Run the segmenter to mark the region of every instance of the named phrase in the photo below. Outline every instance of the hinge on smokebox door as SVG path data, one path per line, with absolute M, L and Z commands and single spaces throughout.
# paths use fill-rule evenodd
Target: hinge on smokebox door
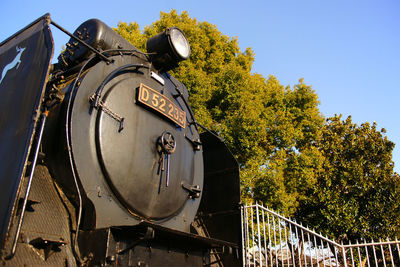
M 181 183 L 183 189 L 187 190 L 189 193 L 189 197 L 192 199 L 201 197 L 200 196 L 201 190 L 199 185 L 190 185 L 184 182 Z

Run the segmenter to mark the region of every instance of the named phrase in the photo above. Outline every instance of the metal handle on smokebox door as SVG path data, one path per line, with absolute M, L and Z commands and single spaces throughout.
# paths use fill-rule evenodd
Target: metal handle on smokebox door
M 175 152 L 176 147 L 176 143 L 175 139 L 171 133 L 166 131 L 164 131 L 159 138 L 157 144 L 160 148 L 160 154 L 161 152 L 160 159 L 160 164 L 162 164 L 162 172 L 164 169 L 164 161 L 163 157 L 165 153 L 167 162 L 166 179 L 166 185 L 168 188 L 169 182 L 170 162 L 170 155 Z

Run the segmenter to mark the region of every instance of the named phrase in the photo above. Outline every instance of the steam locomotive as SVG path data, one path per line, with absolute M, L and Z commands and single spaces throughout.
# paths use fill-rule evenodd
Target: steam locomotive
M 140 51 L 98 19 L 89 20 L 80 25 L 72 34 L 56 23 L 46 14 L 0 44 L 0 214 L 0 245 L 1 265 L 10 266 L 241 266 L 240 188 L 238 164 L 220 137 L 198 123 L 188 103 L 188 89 L 168 72 L 190 56 L 190 45 L 180 28 L 172 27 L 148 40 L 146 53 Z M 71 38 L 55 64 L 51 63 L 53 52 L 53 42 L 50 25 L 68 34 Z

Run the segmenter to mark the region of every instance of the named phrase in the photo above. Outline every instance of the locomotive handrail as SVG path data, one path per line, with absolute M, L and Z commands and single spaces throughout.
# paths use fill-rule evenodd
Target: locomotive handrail
M 30 175 L 28 181 L 27 187 L 25 192 L 24 201 L 21 210 L 20 219 L 19 217 L 16 233 L 12 244 L 12 248 L 10 254 L 4 257 L 5 260 L 8 260 L 12 258 L 15 254 L 17 246 L 17 242 L 20 234 L 23 220 L 26 208 L 27 202 L 28 204 L 28 199 L 30 192 L 31 187 L 34 173 L 40 148 L 40 146 L 43 134 L 44 128 L 48 114 L 48 111 L 44 111 L 42 114 L 42 119 L 40 127 L 40 129 L 36 146 L 32 164 Z
M 125 69 L 136 67 L 136 70 L 140 68 L 149 68 L 151 67 L 143 64 L 128 64 L 123 66 L 122 66 L 111 72 L 103 81 L 99 87 L 96 91 L 94 95 L 94 100 L 91 104 L 91 109 L 93 108 L 97 108 L 99 105 L 99 100 L 105 85 L 115 76 L 115 74 Z
M 73 242 L 72 250 L 78 261 L 80 264 L 82 261 L 78 246 L 78 238 L 80 225 L 82 217 L 82 210 L 83 202 L 81 193 L 75 171 L 75 166 L 73 162 L 71 144 L 69 136 L 70 136 L 69 127 L 69 122 L 70 124 L 69 118 L 71 106 L 72 97 L 76 88 L 78 81 L 84 70 L 95 57 L 93 56 L 87 60 L 80 69 L 80 70 L 74 81 L 74 82 L 70 91 L 70 96 L 68 100 L 67 107 L 67 111 L 65 121 L 65 126 L 66 142 L 68 154 L 68 158 L 71 168 L 73 178 L 79 201 L 78 215 L 76 221 L 76 231 L 75 236 Z

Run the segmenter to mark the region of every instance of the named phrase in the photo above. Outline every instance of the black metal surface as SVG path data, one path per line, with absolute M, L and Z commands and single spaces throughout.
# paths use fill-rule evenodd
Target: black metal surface
M 106 56 L 101 53 L 102 52 L 98 50 L 87 43 L 80 38 L 75 35 L 72 34 L 59 25 L 53 21 L 51 21 L 51 24 L 58 28 L 60 30 L 67 34 L 67 35 L 71 37 L 71 39 L 69 43 L 68 42 L 69 46 L 72 42 L 71 40 L 74 40 L 74 44 L 77 42 L 81 45 L 85 47 L 92 52 L 96 54 L 105 61 L 109 63 L 111 63 L 110 62 Z M 71 52 L 73 53 L 70 49 L 69 51 L 65 51 L 71 54 Z
M 209 262 L 208 257 L 208 251 L 200 248 L 193 247 L 186 247 L 181 243 L 175 239 L 158 241 L 160 240 L 139 238 L 146 234 L 147 228 L 143 228 L 143 231 L 128 229 L 114 229 L 101 229 L 94 231 L 81 233 L 81 246 L 87 249 L 82 252 L 86 259 L 87 266 L 146 266 L 150 267 L 155 266 L 202 266 L 204 262 Z M 136 245 L 121 253 L 117 252 L 132 245 L 132 241 Z
M 164 219 L 176 214 L 180 211 L 188 200 L 187 194 L 181 187 L 181 182 L 193 183 L 193 179 L 200 180 L 199 171 L 195 169 L 195 160 L 201 160 L 198 155 L 196 158 L 190 145 L 184 138 L 184 131 L 179 127 L 139 106 L 135 102 L 136 88 L 142 83 L 149 84 L 148 73 L 131 73 L 120 76 L 106 86 L 103 101 L 113 112 L 125 118 L 124 130 L 120 132 L 116 131 L 115 122 L 105 112 L 99 112 L 97 115 L 95 136 L 90 137 L 97 140 L 96 147 L 102 169 L 108 183 L 119 200 L 131 211 L 146 218 L 155 220 Z M 166 131 L 171 132 L 176 139 L 176 148 L 174 153 L 170 155 L 169 186 L 164 183 L 165 176 L 158 173 L 158 164 L 160 156 L 157 150 L 157 141 L 161 134 Z M 171 98 L 171 89 L 163 87 L 154 82 L 151 87 Z M 87 78 L 90 82 L 90 72 L 83 82 L 77 96 L 79 98 L 84 86 Z M 87 110 L 77 110 L 75 114 L 79 116 Z M 100 76 L 93 73 L 94 77 L 98 78 Z
M 240 212 L 239 208 L 240 200 L 240 190 L 239 167 L 236 160 L 223 142 L 212 134 L 206 132 L 201 134 L 201 139 L 203 146 L 205 177 L 203 193 L 203 197 L 199 209 L 200 216 L 204 219 L 209 219 L 212 224 L 207 228 L 210 233 L 211 230 L 211 236 L 219 239 L 237 243 L 240 239 Z M 215 221 L 221 219 L 220 225 Z
M 101 21 L 97 19 L 90 19 L 79 26 L 72 35 L 77 37 L 98 51 L 103 51 L 111 49 L 138 50 L 124 38 L 123 38 Z M 94 54 L 88 47 L 78 42 L 75 38 L 71 38 L 66 45 L 66 50 L 58 58 L 61 68 L 64 69 L 70 68 L 81 63 L 86 60 Z
M 111 73 L 122 66 L 131 65 L 146 64 L 145 58 L 134 56 L 113 56 L 111 65 L 101 61 L 88 71 L 82 80 L 74 98 L 71 114 L 71 146 L 77 173 L 85 193 L 94 210 L 96 227 L 101 228 L 116 225 L 135 225 L 142 217 L 177 229 L 189 231 L 190 224 L 194 217 L 200 202 L 199 199 L 190 199 L 188 191 L 181 187 L 181 182 L 202 187 L 203 173 L 202 152 L 194 150 L 192 145 L 185 136 L 195 139 L 200 139 L 195 126 L 191 125 L 184 129 L 167 119 L 136 103 L 137 88 L 143 83 L 164 95 L 186 112 L 188 121 L 192 120 L 183 99 L 173 97 L 176 90 L 172 83 L 167 80 L 164 87 L 150 76 L 150 70 L 143 68 L 124 69 L 108 78 Z M 54 140 L 45 146 L 47 152 L 51 169 L 57 179 L 72 199 L 75 195 L 69 168 L 65 163 L 66 151 L 62 135 L 66 131 L 58 129 L 64 125 L 66 111 L 62 107 L 58 118 L 52 116 L 48 132 Z M 169 155 L 170 169 L 167 176 L 166 172 L 157 174 L 159 166 L 160 155 L 157 149 L 157 140 L 164 131 L 170 132 L 175 137 L 176 147 L 174 153 Z M 94 102 L 88 100 L 97 92 L 98 88 L 102 88 L 99 101 L 110 111 L 106 112 L 102 109 L 90 109 Z M 120 124 L 114 117 L 124 118 L 124 128 L 119 132 Z M 53 137 L 57 134 L 61 136 L 58 140 Z M 169 177 L 169 183 L 166 187 L 166 178 Z M 50 128 L 56 129 L 53 133 Z M 114 116 L 110 116 L 111 111 Z
M 35 127 L 40 111 L 40 106 L 44 92 L 44 87 L 48 74 L 50 61 L 53 51 L 53 43 L 48 23 L 49 16 L 45 15 L 26 28 L 10 38 L 0 46 L 0 68 L 1 72 L 0 89 L 0 111 L 2 117 L 0 121 L 0 216 L 0 247 L 2 247 L 11 216 L 21 179 L 26 168 L 27 159 L 33 139 Z
M 107 266 L 147 266 L 145 265 L 137 265 L 140 263 L 149 266 L 201 266 L 210 262 L 210 253 L 211 249 L 216 249 L 223 254 L 233 256 L 232 253 L 238 248 L 236 244 L 219 240 L 207 238 L 192 234 L 178 231 L 163 227 L 159 225 L 144 221 L 135 226 L 112 228 L 100 229 L 91 231 L 81 232 L 80 237 L 80 246 L 85 249 L 81 251 L 88 260 L 88 266 L 94 266 L 104 264 Z
M 172 27 L 167 29 L 163 32 L 148 39 L 146 46 L 147 47 L 147 51 L 155 68 L 161 72 L 166 72 L 177 67 L 179 62 L 188 58 L 182 58 L 179 54 L 175 49 L 171 39 L 171 31 L 177 31 L 181 32 L 184 39 L 187 43 L 187 40 L 183 33 L 180 29 L 176 27 Z M 189 49 L 189 56 L 190 54 L 190 47 Z
M 204 171 L 205 173 L 202 199 L 194 225 L 197 230 L 210 237 L 230 242 L 237 244 L 241 244 L 241 239 L 240 198 L 240 189 L 239 166 L 232 154 L 223 142 L 216 136 L 209 132 L 201 133 L 201 141 L 203 145 L 204 163 Z M 222 259 L 226 266 L 240 266 L 240 259 L 233 257 L 227 257 L 223 256 Z

